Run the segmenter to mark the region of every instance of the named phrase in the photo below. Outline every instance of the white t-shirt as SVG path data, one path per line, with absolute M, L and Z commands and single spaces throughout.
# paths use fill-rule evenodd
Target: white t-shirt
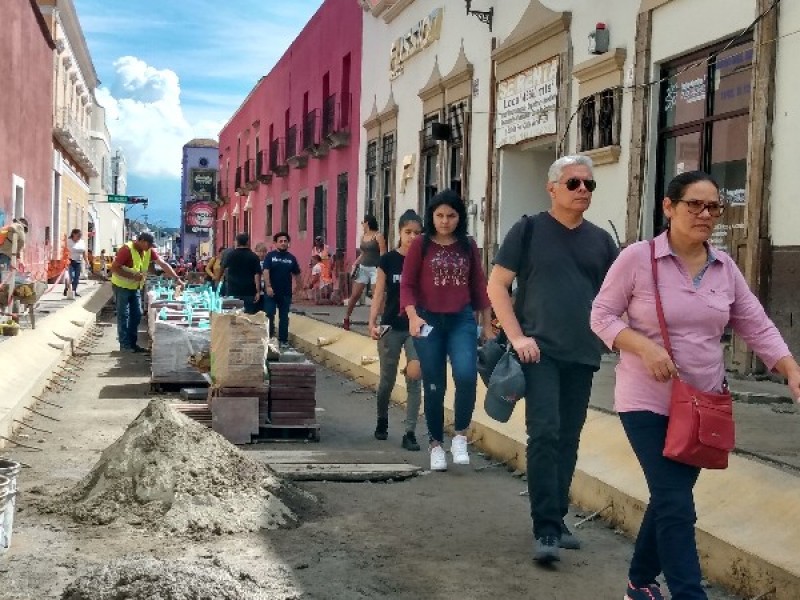
M 82 239 L 75 241 L 70 238 L 67 239 L 67 244 L 70 256 L 70 260 L 78 262 L 82 262 L 86 249 L 86 245 L 84 240 Z

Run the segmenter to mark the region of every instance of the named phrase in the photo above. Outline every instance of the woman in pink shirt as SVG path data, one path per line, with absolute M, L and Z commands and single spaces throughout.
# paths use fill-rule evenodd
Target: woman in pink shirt
M 678 375 L 688 383 L 704 391 L 721 391 L 726 377 L 720 338 L 728 325 L 743 338 L 770 369 L 786 377 L 793 397 L 800 398 L 800 369 L 778 331 L 746 283 L 734 260 L 707 242 L 724 208 L 716 182 L 704 172 L 689 172 L 676 176 L 669 184 L 662 208 L 669 221 L 668 231 L 655 238 L 655 254 L 658 267 L 659 287 L 675 363 L 665 350 L 657 318 L 649 242 L 638 242 L 625 249 L 611 268 L 592 307 L 591 328 L 609 347 L 620 351 L 614 402 L 627 436 L 643 470 L 650 493 L 650 501 L 639 532 L 631 565 L 626 599 L 633 600 L 663 599 L 655 578 L 663 571 L 673 600 L 707 599 L 703 589 L 694 531 L 696 516 L 692 490 L 701 470 L 663 457 L 668 418 L 672 378 Z
M 403 266 L 400 288 L 400 310 L 408 314 L 409 328 L 422 368 L 426 422 L 429 430 L 431 470 L 442 471 L 447 469 L 446 455 L 443 447 L 444 405 L 447 377 L 447 361 L 449 357 L 455 389 L 455 435 L 450 446 L 454 464 L 469 464 L 466 433 L 472 418 L 476 397 L 477 375 L 477 332 L 475 314 L 480 312 L 484 337 L 492 336 L 490 306 L 486 290 L 486 280 L 477 246 L 467 235 L 467 218 L 464 203 L 454 191 L 446 190 L 436 195 L 427 208 L 423 235 L 417 237 L 409 247 Z

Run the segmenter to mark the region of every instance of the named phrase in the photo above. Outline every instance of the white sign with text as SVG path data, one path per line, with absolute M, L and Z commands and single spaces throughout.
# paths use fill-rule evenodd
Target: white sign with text
M 545 135 L 556 133 L 556 115 L 558 91 L 558 58 L 554 57 L 499 83 L 497 96 L 496 137 L 496 147 L 499 148 Z

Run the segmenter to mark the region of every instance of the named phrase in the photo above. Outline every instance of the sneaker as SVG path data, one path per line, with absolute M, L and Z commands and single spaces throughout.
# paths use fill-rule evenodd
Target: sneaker
M 414 432 L 409 431 L 403 436 L 402 441 L 402 447 L 407 450 L 412 451 L 419 451 L 420 447 L 416 439 Z
M 543 536 L 535 539 L 534 560 L 540 564 L 546 565 L 560 560 L 559 539 L 557 536 Z
M 470 460 L 468 450 L 467 438 L 463 435 L 457 435 L 453 437 L 451 445 L 451 452 L 454 464 L 463 465 L 470 465 Z
M 654 583 L 644 587 L 636 587 L 630 582 L 629 582 L 624 600 L 665 600 L 658 584 Z
M 290 346 L 288 342 L 279 342 L 279 349 L 282 350 L 289 350 L 290 348 Z
M 439 445 L 430 447 L 430 471 L 446 471 L 447 469 L 446 453 L 443 447 Z
M 374 433 L 374 437 L 378 440 L 386 440 L 388 437 L 388 419 L 379 418 L 377 422 L 376 428 Z
M 348 318 L 344 318 L 342 325 L 342 328 L 346 331 L 350 331 L 350 319 Z
M 566 524 L 562 520 L 560 543 L 560 548 L 564 549 L 577 550 L 581 549 L 581 542 L 569 529 Z
M 135 353 L 143 353 L 150 354 L 150 350 L 137 345 L 135 345 L 129 350 Z

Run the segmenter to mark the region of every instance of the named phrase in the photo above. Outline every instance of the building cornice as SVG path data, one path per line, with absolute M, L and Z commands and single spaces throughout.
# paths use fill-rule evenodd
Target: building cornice
M 444 89 L 438 63 L 438 58 L 437 56 L 431 74 L 428 81 L 418 92 L 418 97 L 423 101 L 429 100 L 439 94 L 443 93 Z
M 395 4 L 396 0 L 379 0 L 375 6 L 371 9 L 371 13 L 374 17 L 378 17 Z
M 607 75 L 618 71 L 622 72 L 626 58 L 626 48 L 616 48 L 613 50 L 603 55 L 588 60 L 574 66 L 573 71 L 573 76 L 581 83 Z
M 392 6 L 387 8 L 383 14 L 383 18 L 386 23 L 390 23 L 397 17 L 407 8 L 412 4 L 413 4 L 415 0 L 397 0 Z
M 492 54 L 492 58 L 497 62 L 503 62 L 526 51 L 559 34 L 568 31 L 571 23 L 571 13 L 563 12 L 539 27 L 525 31 L 514 31 Z
M 462 43 L 459 55 L 453 67 L 448 74 L 441 78 L 440 84 L 442 88 L 447 89 L 455 87 L 464 82 L 472 80 L 474 70 L 473 66 L 466 57 L 464 47 Z

